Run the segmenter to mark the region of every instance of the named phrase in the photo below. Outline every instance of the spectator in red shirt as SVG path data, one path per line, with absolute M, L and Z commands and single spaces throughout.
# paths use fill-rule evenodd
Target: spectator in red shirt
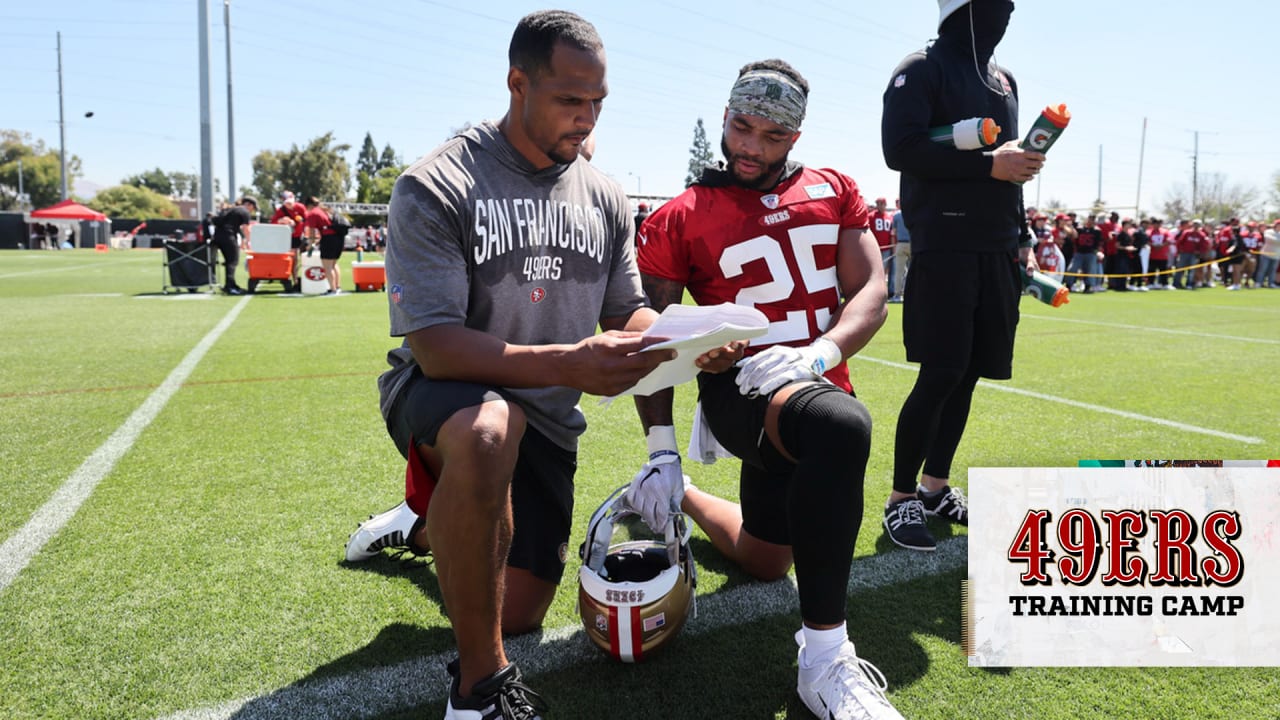
M 1076 250 L 1068 267 L 1068 273 L 1082 276 L 1075 284 L 1085 292 L 1093 292 L 1100 284 L 1100 278 L 1096 277 L 1099 271 L 1099 262 L 1103 256 L 1102 251 L 1103 236 L 1092 215 L 1086 215 L 1083 226 L 1077 230 Z
M 1119 216 L 1118 212 L 1112 212 L 1107 219 L 1100 215 L 1098 226 L 1102 234 L 1104 243 L 1112 239 L 1119 228 Z
M 1198 246 L 1199 259 L 1201 267 L 1197 268 L 1196 274 L 1198 287 L 1214 287 L 1213 279 L 1214 269 L 1212 262 L 1217 256 L 1214 239 L 1210 236 L 1210 231 L 1206 228 L 1201 230 L 1201 236 Z
M 1069 214 L 1059 213 L 1055 216 L 1052 231 L 1054 239 L 1065 259 L 1066 263 L 1070 263 L 1075 251 L 1075 241 L 1077 234 L 1074 217 Z M 1066 269 L 1065 263 L 1062 269 Z
M 333 231 L 330 215 L 315 196 L 307 198 L 306 203 L 307 212 L 305 221 L 307 237 L 313 245 L 318 245 L 322 264 L 329 287 L 326 294 L 335 295 L 340 294 L 340 279 L 338 261 L 342 253 L 345 238 Z
M 275 224 L 283 224 L 291 227 L 291 246 L 294 257 L 293 267 L 295 286 L 297 286 L 299 267 L 299 260 L 298 253 L 304 242 L 304 230 L 306 210 L 302 203 L 297 202 L 294 193 L 286 190 L 282 193 L 280 198 L 281 202 L 269 222 Z
M 1258 265 L 1258 253 L 1261 249 L 1263 244 L 1262 228 L 1255 221 L 1248 221 L 1246 230 L 1241 234 L 1240 241 L 1243 245 L 1240 249 L 1241 261 L 1237 266 L 1233 284 L 1237 287 L 1256 287 L 1256 283 L 1253 279 Z
M 1189 223 L 1185 220 L 1180 222 L 1180 230 L 1177 236 L 1176 243 L 1177 254 L 1176 265 L 1178 269 L 1173 276 L 1173 286 L 1177 289 L 1195 289 L 1200 281 L 1202 268 L 1196 268 L 1190 272 L 1186 269 L 1196 265 L 1200 256 L 1200 249 L 1201 241 L 1208 243 L 1208 239 L 1201 230 L 1202 225 L 1201 220 L 1197 219 Z M 1184 286 L 1184 276 L 1186 281 Z
M 1239 219 L 1233 217 L 1227 223 L 1220 226 L 1214 237 L 1213 249 L 1214 255 L 1219 261 L 1217 265 L 1219 276 L 1224 286 L 1230 285 L 1232 258 L 1237 252 L 1241 230 Z
M 1046 241 L 1051 237 L 1052 231 L 1046 226 L 1047 216 L 1040 214 L 1036 214 L 1032 219 L 1030 231 L 1033 240 L 1033 244 L 1037 245 Z
M 1042 273 L 1058 281 L 1062 280 L 1064 271 L 1067 266 L 1067 262 L 1055 236 L 1051 233 L 1036 246 L 1035 250 L 1038 264 Z
M 1146 285 L 1151 288 L 1165 290 L 1169 289 L 1169 278 L 1165 271 L 1169 269 L 1170 252 L 1172 240 L 1170 232 L 1162 227 L 1162 220 L 1153 217 L 1144 223 L 1147 227 L 1150 251 L 1146 279 Z

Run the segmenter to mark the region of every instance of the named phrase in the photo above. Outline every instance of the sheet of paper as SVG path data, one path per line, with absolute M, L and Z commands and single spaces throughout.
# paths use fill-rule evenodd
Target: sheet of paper
M 692 380 L 699 371 L 694 361 L 703 353 L 736 340 L 745 340 L 764 335 L 768 329 L 768 320 L 761 312 L 752 308 L 727 303 L 714 306 L 696 306 L 674 305 L 668 307 L 644 335 L 670 338 L 663 342 L 652 345 L 645 351 L 668 348 L 677 349 L 677 357 L 660 365 L 621 395 L 645 395 Z

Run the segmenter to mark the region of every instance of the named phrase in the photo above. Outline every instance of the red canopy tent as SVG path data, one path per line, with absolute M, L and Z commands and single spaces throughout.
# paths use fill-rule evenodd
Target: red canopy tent
M 108 225 L 99 226 L 98 223 L 107 223 L 108 219 L 106 215 L 68 199 L 48 207 L 26 213 L 24 219 L 30 224 L 40 227 L 51 225 L 61 229 L 51 237 L 55 247 L 61 247 L 64 240 L 63 234 L 74 240 L 74 235 L 79 234 L 94 238 L 90 244 L 104 250 L 109 229 Z M 42 244 L 48 240 L 49 236 L 43 229 L 32 234 L 32 247 L 38 247 L 37 242 Z M 91 226 L 82 233 L 74 233 L 83 221 L 91 222 Z
M 29 216 L 32 221 L 51 221 L 60 220 L 83 221 L 106 221 L 107 217 L 102 213 L 91 209 L 69 199 L 48 207 L 30 212 Z

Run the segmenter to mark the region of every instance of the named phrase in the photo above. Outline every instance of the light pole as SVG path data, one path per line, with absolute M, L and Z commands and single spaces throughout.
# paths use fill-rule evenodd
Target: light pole
M 59 110 L 60 156 L 61 192 L 61 199 L 65 201 L 69 198 L 66 149 L 63 92 L 62 49 L 60 30 L 57 34 L 57 55 L 58 63 L 57 70 L 58 76 Z
M 234 197 L 237 193 L 237 189 L 235 177 L 234 134 L 234 122 L 232 88 L 232 69 L 230 11 L 230 0 L 224 0 L 224 20 L 226 47 L 227 101 L 228 135 L 228 165 L 229 193 Z
M 641 195 L 643 194 L 642 190 L 641 177 L 637 174 L 631 172 L 627 172 L 629 176 L 635 177 L 637 184 L 637 195 Z

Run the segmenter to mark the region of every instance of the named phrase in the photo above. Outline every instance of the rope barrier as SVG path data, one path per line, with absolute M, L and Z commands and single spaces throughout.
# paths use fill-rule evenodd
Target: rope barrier
M 1167 275 L 1189 271 L 1229 261 L 1237 257 L 1242 257 L 1246 254 L 1262 255 L 1259 251 L 1250 250 L 1245 253 L 1203 262 L 1193 265 L 1143 273 L 1110 274 L 1100 273 L 1062 272 L 1063 277 L 1094 278 L 1134 278 Z

